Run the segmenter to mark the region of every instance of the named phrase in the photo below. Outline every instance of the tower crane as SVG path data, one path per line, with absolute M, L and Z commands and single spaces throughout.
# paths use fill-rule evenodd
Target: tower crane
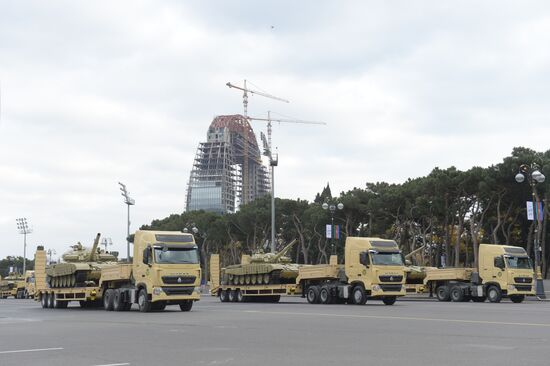
M 314 121 L 310 121 L 295 119 L 272 119 L 270 110 L 266 118 L 245 117 L 250 120 L 261 121 L 267 121 L 267 129 L 268 135 L 267 142 L 264 133 L 261 134 L 264 147 L 264 155 L 268 156 L 271 170 L 271 242 L 271 252 L 276 253 L 275 236 L 275 210 L 274 187 L 274 167 L 278 165 L 278 154 L 273 154 L 272 143 L 272 122 L 292 123 L 316 125 L 326 125 L 326 122 Z
M 249 192 L 250 185 L 249 184 L 249 169 L 248 136 L 248 131 L 245 124 L 243 124 L 243 158 L 242 173 L 243 179 L 242 179 L 241 202 L 242 204 L 246 204 L 250 201 Z M 243 87 L 232 84 L 228 82 L 225 84 L 230 88 L 232 88 L 243 91 L 243 101 L 244 117 L 247 118 L 248 94 L 257 95 L 276 100 L 287 103 L 290 101 L 267 93 L 254 90 L 248 88 L 246 79 L 245 78 Z

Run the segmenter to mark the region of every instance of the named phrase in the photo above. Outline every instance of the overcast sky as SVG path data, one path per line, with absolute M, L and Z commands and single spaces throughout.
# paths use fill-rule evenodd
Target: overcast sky
M 215 115 L 243 113 L 241 93 L 225 86 L 225 82 L 240 83 L 246 78 L 263 91 L 291 100 L 290 105 L 256 96 L 250 98 L 249 115 L 265 117 L 269 109 L 291 118 L 326 121 L 328 126 L 275 124 L 273 138 L 280 154 L 280 164 L 276 171 L 276 196 L 312 200 L 328 181 L 335 193 L 362 186 L 368 181 L 402 182 L 408 178 L 427 175 L 434 166 L 467 169 L 475 165 L 486 166 L 499 162 L 516 146 L 525 146 L 542 151 L 550 148 L 550 4 L 545 1 L 278 1 L 0 1 L 0 74 L 1 96 L 0 129 L 0 257 L 23 254 L 22 236 L 17 233 L 15 218 L 27 216 L 34 231 L 28 238 L 27 256 L 31 258 L 37 243 L 56 250 L 59 256 L 77 240 L 89 245 L 97 232 L 113 239 L 115 249 L 125 254 L 126 210 L 116 182 L 125 182 L 137 204 L 132 207 L 132 231 L 154 219 L 183 211 L 190 170 L 198 142 L 206 140 L 206 130 Z M 264 122 L 252 122 L 256 133 L 266 130 Z

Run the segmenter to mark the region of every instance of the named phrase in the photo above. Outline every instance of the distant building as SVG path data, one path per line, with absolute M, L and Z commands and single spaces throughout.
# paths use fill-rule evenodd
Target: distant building
M 202 210 L 221 213 L 234 213 L 238 205 L 247 203 L 270 192 L 269 179 L 266 167 L 262 164 L 260 152 L 255 135 L 248 121 L 241 115 L 216 116 L 208 129 L 206 142 L 199 143 L 190 176 L 187 192 L 186 207 L 187 211 Z

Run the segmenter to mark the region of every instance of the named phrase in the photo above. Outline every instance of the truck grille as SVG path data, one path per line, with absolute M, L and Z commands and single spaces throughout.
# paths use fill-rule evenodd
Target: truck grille
M 515 284 L 516 283 L 530 283 L 532 282 L 532 278 L 524 277 L 514 277 Z
M 194 287 L 184 286 L 176 286 L 172 287 L 162 287 L 162 290 L 168 295 L 189 295 L 193 293 Z
M 390 285 L 381 284 L 379 285 L 382 290 L 386 292 L 400 292 L 402 288 L 402 286 L 400 285 L 394 285 L 392 284 Z
M 396 282 L 400 283 L 402 281 L 403 277 L 404 276 L 398 275 L 385 275 L 383 276 L 379 276 L 379 280 L 382 282 Z
M 164 276 L 163 275 L 162 280 L 165 284 L 194 284 L 195 280 L 196 280 L 196 276 Z
M 531 287 L 533 286 L 530 285 L 515 285 L 516 289 L 519 291 L 527 291 L 527 292 L 531 291 Z

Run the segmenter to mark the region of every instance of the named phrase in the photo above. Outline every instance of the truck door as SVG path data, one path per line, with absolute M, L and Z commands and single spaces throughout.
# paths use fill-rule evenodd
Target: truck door
M 503 256 L 495 256 L 493 259 L 492 277 L 492 281 L 497 282 L 500 284 L 501 288 L 507 289 L 506 288 L 506 284 L 505 267 L 504 260 Z

